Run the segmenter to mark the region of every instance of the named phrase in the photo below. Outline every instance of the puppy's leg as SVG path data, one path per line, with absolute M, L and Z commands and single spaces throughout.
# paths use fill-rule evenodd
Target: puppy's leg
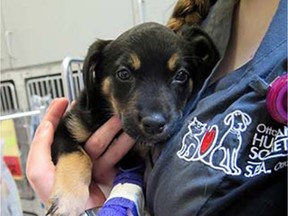
M 47 215 L 64 216 L 79 216 L 85 210 L 84 208 L 89 196 L 89 186 L 91 179 L 92 162 L 89 157 L 82 148 L 79 147 L 79 150 L 68 153 L 62 154 L 58 159 L 56 167 L 56 173 L 54 185 L 52 193 L 50 197 L 48 205 L 50 206 Z

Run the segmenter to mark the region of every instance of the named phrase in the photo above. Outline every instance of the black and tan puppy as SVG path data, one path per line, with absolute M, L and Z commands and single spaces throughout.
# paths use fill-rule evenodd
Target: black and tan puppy
M 169 138 L 173 132 L 175 122 L 181 118 L 183 109 L 192 92 L 198 89 L 209 74 L 212 68 L 218 59 L 218 53 L 209 37 L 198 28 L 192 27 L 185 28 L 180 32 L 176 33 L 162 25 L 154 23 L 147 23 L 136 26 L 124 33 L 115 40 L 111 41 L 99 40 L 92 44 L 86 57 L 83 68 L 85 88 L 81 96 L 78 100 L 77 106 L 65 115 L 57 129 L 52 147 L 52 158 L 57 168 L 54 188 L 50 200 L 49 215 L 79 215 L 83 210 L 88 197 L 88 188 L 91 178 L 91 161 L 83 149 L 83 145 L 92 133 L 112 115 L 117 114 L 121 119 L 124 131 L 140 143 L 156 144 Z M 125 165 L 133 166 L 134 159 L 125 156 Z M 137 143 L 132 151 L 137 151 Z

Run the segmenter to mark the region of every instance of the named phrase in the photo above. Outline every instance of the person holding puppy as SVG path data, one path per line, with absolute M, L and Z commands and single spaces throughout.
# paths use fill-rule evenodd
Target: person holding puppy
M 222 57 L 199 93 L 195 95 L 186 108 L 180 128 L 167 142 L 159 154 L 155 152 L 152 160 L 153 168 L 150 173 L 147 182 L 146 192 L 148 209 L 151 215 L 277 215 L 287 215 L 287 157 L 288 129 L 286 125 L 272 118 L 266 107 L 266 97 L 270 84 L 280 76 L 287 75 L 287 0 L 239 0 L 197 1 L 179 0 L 167 25 L 177 32 L 186 24 L 199 24 L 212 38 Z M 84 147 L 93 161 L 93 172 L 87 209 L 102 206 L 108 194 L 117 171 L 117 162 L 134 146 L 134 141 L 125 133 L 110 146 L 115 136 L 121 129 L 120 119 L 113 117 L 93 134 Z M 32 186 L 42 201 L 46 202 L 52 189 L 55 168 L 51 160 L 51 145 L 55 129 L 68 104 L 66 99 L 61 98 L 53 101 L 35 135 L 29 154 L 27 164 L 27 176 Z

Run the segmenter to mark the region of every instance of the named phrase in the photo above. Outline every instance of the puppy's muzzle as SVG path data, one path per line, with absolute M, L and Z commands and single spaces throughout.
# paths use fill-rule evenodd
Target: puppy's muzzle
M 161 113 L 159 113 L 153 112 L 155 113 L 150 113 L 146 115 L 140 114 L 139 116 L 139 120 L 141 127 L 144 132 L 145 133 L 149 135 L 156 135 L 161 134 L 164 130 L 166 126 L 167 122 L 167 118 Z

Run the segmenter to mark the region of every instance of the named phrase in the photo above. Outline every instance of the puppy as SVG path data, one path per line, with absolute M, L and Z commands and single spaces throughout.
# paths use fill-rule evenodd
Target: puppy
M 56 166 L 55 184 L 49 201 L 50 209 L 47 214 L 54 215 L 78 215 L 84 211 L 85 204 L 89 196 L 88 187 L 90 183 L 92 164 L 90 159 L 83 149 L 84 143 L 96 129 L 113 115 L 119 115 L 124 131 L 136 140 L 135 146 L 131 151 L 135 157 L 125 157 L 120 164 L 124 166 L 133 166 L 136 157 L 141 157 L 137 149 L 140 143 L 145 146 L 152 145 L 165 141 L 173 134 L 175 123 L 181 118 L 183 110 L 193 91 L 197 91 L 219 58 L 217 50 L 209 37 L 201 29 L 194 27 L 187 27 L 177 34 L 166 27 L 155 23 L 145 23 L 132 28 L 121 35 L 115 40 L 111 41 L 99 40 L 92 44 L 84 61 L 83 70 L 85 88 L 78 100 L 77 105 L 63 117 L 55 133 L 54 142 L 52 146 L 52 158 Z

